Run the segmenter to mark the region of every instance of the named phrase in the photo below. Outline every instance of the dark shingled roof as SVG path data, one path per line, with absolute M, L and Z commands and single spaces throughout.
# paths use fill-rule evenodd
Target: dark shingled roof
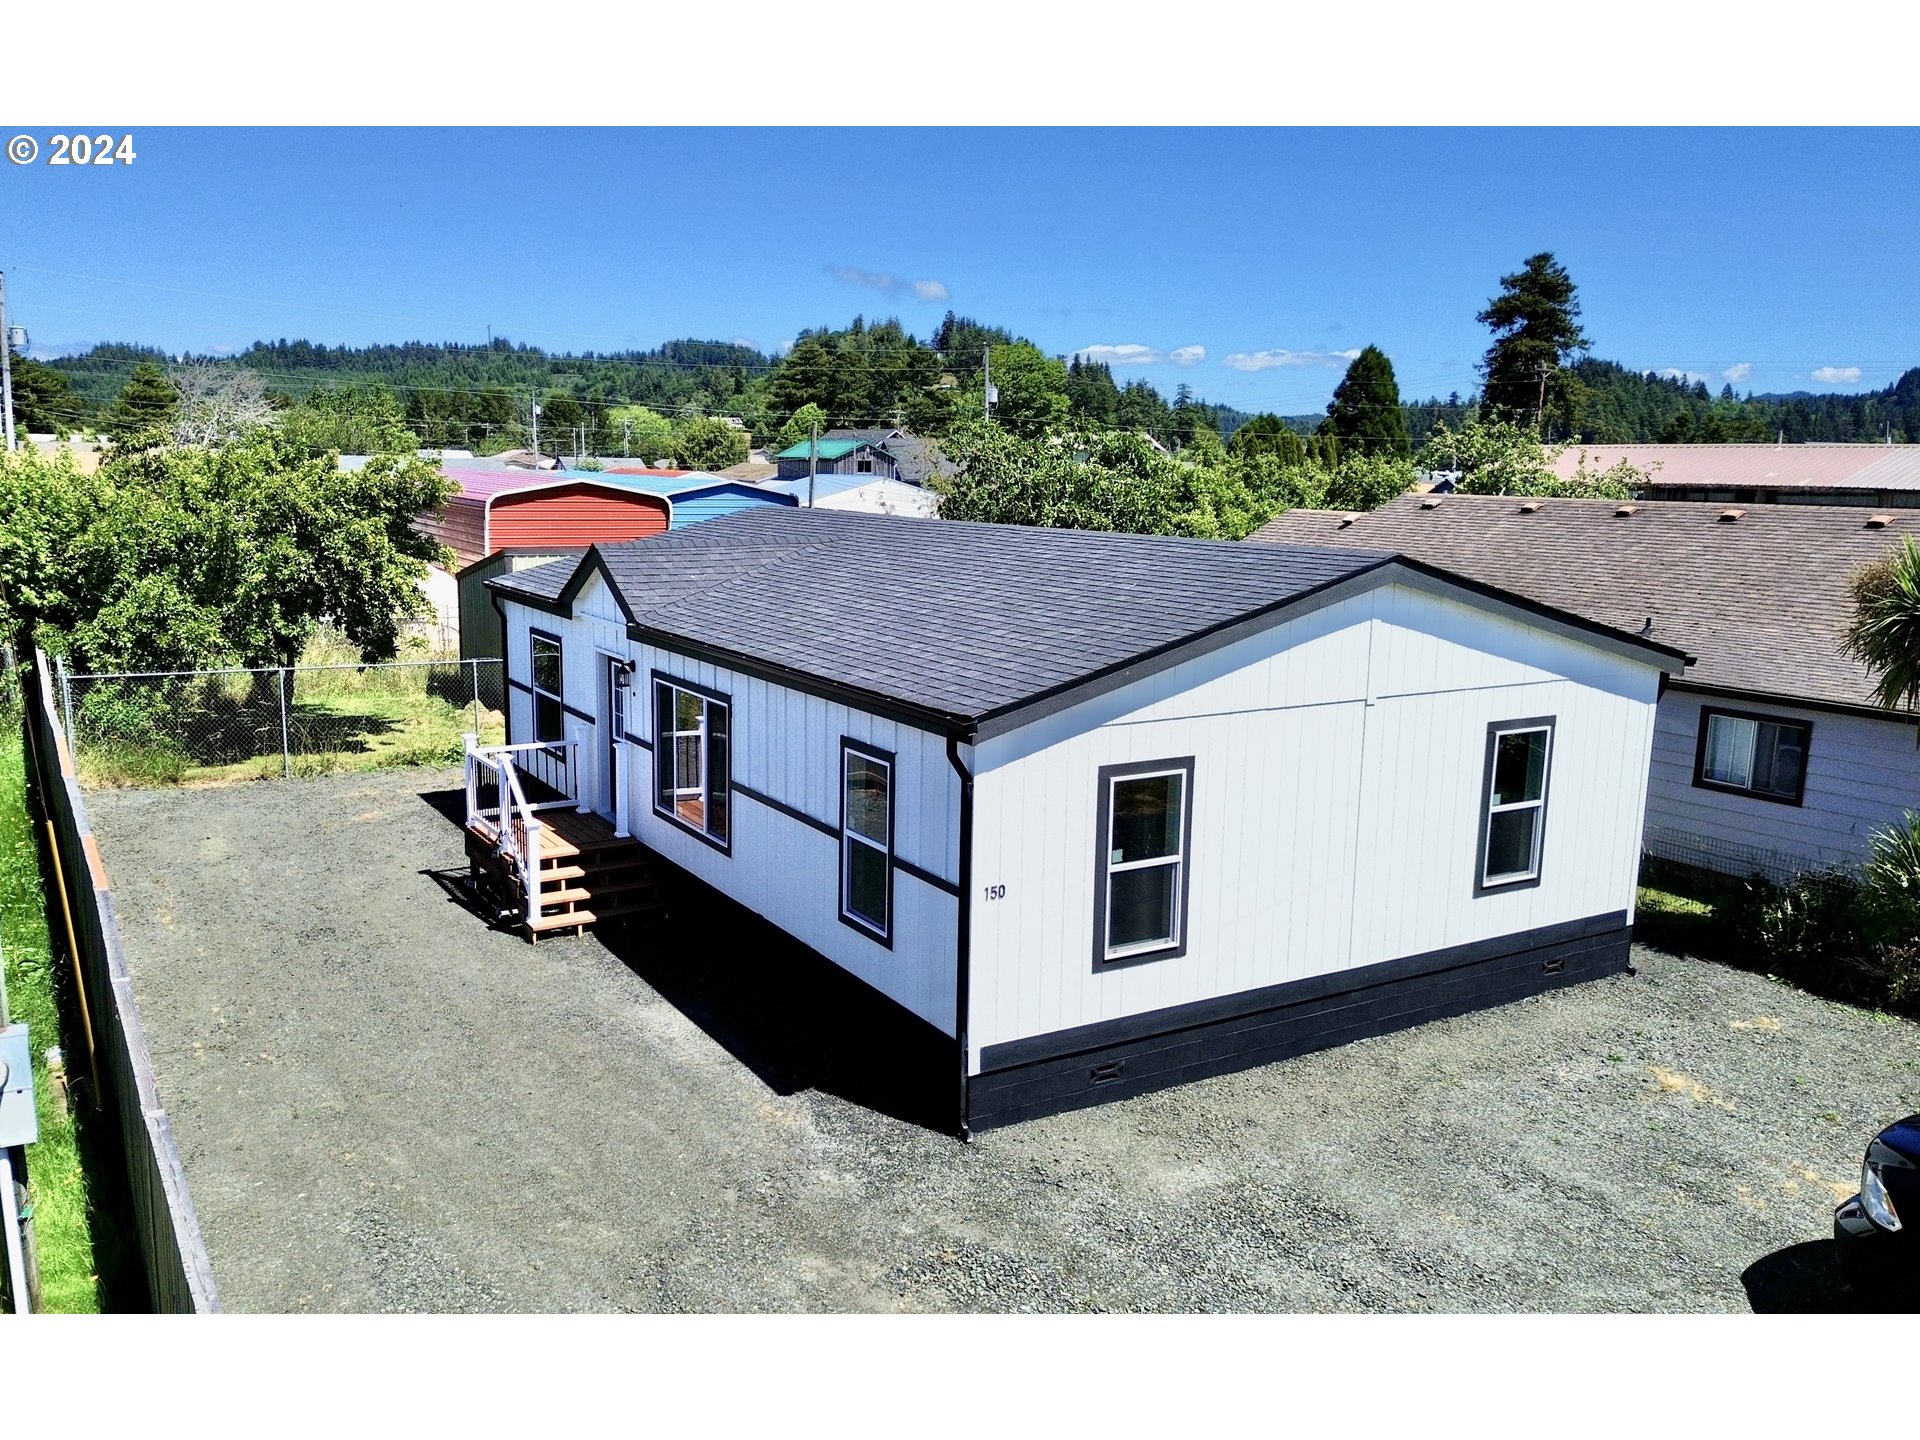
M 1651 639 L 1682 647 L 1698 658 L 1684 678 L 1689 685 L 1768 697 L 1873 708 L 1866 670 L 1843 654 L 1839 642 L 1850 612 L 1849 576 L 1905 535 L 1920 535 L 1920 511 L 1843 506 L 1708 503 L 1652 500 L 1621 516 L 1617 501 L 1453 495 L 1428 508 L 1434 497 L 1408 496 L 1366 514 L 1305 510 L 1288 511 L 1255 533 L 1254 541 L 1398 552 L 1633 633 L 1652 618 Z M 1878 512 L 1888 523 L 1869 527 Z
M 1385 552 L 1304 548 L 940 521 L 839 511 L 761 507 L 649 539 L 599 547 L 580 561 L 559 561 L 488 582 L 500 592 L 564 608 L 598 559 L 636 625 L 668 642 L 736 656 L 956 720 L 973 721 L 1016 709 L 1308 597 L 1315 591 L 1392 565 Z

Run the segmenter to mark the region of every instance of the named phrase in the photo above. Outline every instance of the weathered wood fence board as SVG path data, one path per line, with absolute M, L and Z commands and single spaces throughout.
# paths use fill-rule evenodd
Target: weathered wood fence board
M 209 1258 L 188 1189 L 184 1169 L 159 1092 L 119 933 L 107 876 L 75 776 L 71 753 L 51 689 L 48 657 L 36 650 L 34 670 L 25 695 L 34 783 L 44 812 L 53 824 L 94 1021 L 103 1104 L 114 1106 L 124 1150 L 132 1210 L 153 1309 L 162 1313 L 208 1313 L 221 1308 Z

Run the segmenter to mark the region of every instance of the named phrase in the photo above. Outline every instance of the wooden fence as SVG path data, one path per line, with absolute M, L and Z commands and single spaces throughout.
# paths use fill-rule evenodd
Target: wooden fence
M 107 876 L 75 776 L 71 752 L 52 693 L 48 657 L 36 650 L 33 672 L 23 689 L 34 781 L 43 814 L 51 821 L 92 1018 L 102 1103 L 115 1111 L 123 1146 L 135 1225 L 153 1309 L 160 1312 L 207 1313 L 221 1308 L 212 1270 L 168 1118 L 159 1096 L 152 1061 L 135 1002 Z

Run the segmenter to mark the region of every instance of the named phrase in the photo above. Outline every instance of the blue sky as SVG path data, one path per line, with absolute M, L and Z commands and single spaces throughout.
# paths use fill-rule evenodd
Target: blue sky
M 1392 356 L 1406 395 L 1469 391 L 1487 335 L 1472 317 L 1526 254 L 1552 249 L 1578 282 L 1594 353 L 1642 369 L 1683 371 L 1744 390 L 1851 390 L 1883 385 L 1920 360 L 1920 268 L 1912 262 L 1920 202 L 1920 131 L 1029 130 L 139 130 L 130 168 L 0 167 L 0 252 L 15 322 L 29 327 L 38 353 L 109 338 L 208 352 L 281 335 L 331 343 L 410 339 L 483 341 L 489 330 L 551 349 L 638 349 L 673 337 L 740 338 L 773 350 L 802 327 L 891 314 L 924 337 L 948 308 L 1016 330 L 1056 353 L 1111 346 L 1118 378 L 1141 376 L 1240 407 L 1295 413 L 1323 406 L 1351 350 L 1375 342 Z

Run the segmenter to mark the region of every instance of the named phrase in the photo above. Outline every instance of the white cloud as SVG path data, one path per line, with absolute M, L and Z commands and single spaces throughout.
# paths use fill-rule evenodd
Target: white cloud
M 1690 384 L 1697 383 L 1703 383 L 1709 378 L 1703 374 L 1672 367 L 1668 367 L 1656 372 L 1662 378 L 1683 381 Z
M 1072 353 L 1084 362 L 1102 363 L 1112 366 L 1141 365 L 1160 363 L 1169 358 L 1164 352 L 1141 344 L 1127 343 L 1123 344 L 1099 344 L 1087 346 Z
M 923 302 L 936 302 L 950 299 L 950 293 L 944 283 L 936 279 L 922 279 L 906 282 L 888 272 L 872 272 L 853 266 L 830 266 L 827 272 L 844 283 L 872 288 L 892 296 L 908 294 Z
M 1339 368 L 1359 357 L 1359 348 L 1337 351 L 1294 351 L 1286 349 L 1272 349 L 1253 352 L 1237 352 L 1224 357 L 1221 364 L 1245 372 L 1255 372 L 1275 368 L 1296 368 L 1316 366 Z
M 1730 383 L 1738 383 L 1746 380 L 1751 377 L 1753 366 L 1748 362 L 1739 362 L 1722 371 L 1722 379 Z
M 1828 384 L 1858 383 L 1862 376 L 1861 366 L 1840 366 L 1826 365 L 1813 370 L 1811 378 L 1816 382 Z
M 1176 348 L 1168 354 L 1167 358 L 1174 364 L 1185 367 L 1201 363 L 1206 357 L 1206 348 L 1202 345 L 1195 344 Z

